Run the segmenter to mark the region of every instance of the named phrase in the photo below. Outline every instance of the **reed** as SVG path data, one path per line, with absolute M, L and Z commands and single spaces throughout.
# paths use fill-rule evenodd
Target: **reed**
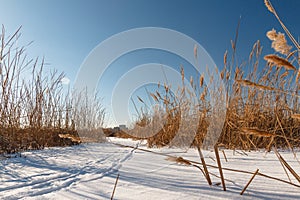
M 241 192 L 240 195 L 244 195 L 243 194 L 251 183 L 256 175 L 258 174 L 259 170 L 258 168 L 256 171 L 246 185 Z
M 238 27 L 236 32 L 236 36 L 232 43 L 232 49 L 225 52 L 223 58 L 224 68 L 217 72 L 226 87 L 226 110 L 225 123 L 217 143 L 222 144 L 227 148 L 236 149 L 236 148 L 248 150 L 262 148 L 269 150 L 274 143 L 280 148 L 291 148 L 299 146 L 300 125 L 298 113 L 300 108 L 299 103 L 299 81 L 300 71 L 297 57 L 298 43 L 293 42 L 291 35 L 283 25 L 285 32 L 293 43 L 293 46 L 289 45 L 285 35 L 273 29 L 265 34 L 272 42 L 272 47 L 276 53 L 263 56 L 267 64 L 262 67 L 262 47 L 259 39 L 251 48 L 246 66 L 242 63 L 238 63 L 236 59 L 238 36 Z M 163 109 L 143 113 L 134 126 L 135 137 L 139 138 L 139 125 L 144 124 L 151 125 L 151 134 L 147 134 L 143 131 L 143 138 L 147 139 L 149 147 L 159 147 L 168 145 L 183 146 L 187 145 L 189 135 L 195 135 L 192 146 L 203 146 L 204 139 L 213 141 L 216 136 L 207 135 L 208 129 L 221 122 L 213 111 L 210 96 L 217 99 L 221 96 L 220 90 L 207 91 L 213 82 L 212 73 L 215 69 L 207 69 L 207 73 L 212 75 L 205 80 L 203 75 L 199 75 L 198 84 L 195 77 L 190 77 L 190 88 L 183 80 L 187 78 L 183 66 L 180 71 L 182 83 L 179 89 L 165 83 L 162 91 L 159 83 L 156 91 L 151 91 L 148 95 Z M 266 0 L 265 4 L 270 12 L 280 19 L 270 1 Z M 181 142 L 171 143 L 179 131 L 180 127 Z M 197 61 L 197 47 L 195 45 L 193 55 Z M 145 103 L 140 97 L 138 101 Z M 188 91 L 191 87 L 195 91 Z M 145 135 L 152 135 L 146 138 Z
M 296 71 L 296 67 L 294 66 L 288 61 L 287 60 L 276 55 L 266 55 L 264 58 L 267 62 L 271 64 L 271 65 L 282 66 L 287 70 L 291 70 Z
M 45 63 L 44 59 L 31 59 L 26 56 L 26 49 L 29 44 L 20 48 L 17 44 L 20 37 L 20 33 L 21 27 L 11 36 L 6 37 L 6 31 L 3 25 L 0 37 L 0 136 L 0 153 L 10 153 L 32 149 L 40 149 L 50 146 L 58 146 L 73 145 L 82 142 L 78 135 L 78 131 L 87 126 L 94 130 L 99 129 L 102 125 L 104 119 L 105 113 L 101 105 L 100 99 L 89 100 L 86 102 L 80 99 L 87 99 L 84 92 L 71 94 L 70 89 L 66 92 L 61 80 L 65 77 L 64 73 L 61 73 L 56 70 L 45 70 Z M 85 102 L 85 106 L 81 105 Z

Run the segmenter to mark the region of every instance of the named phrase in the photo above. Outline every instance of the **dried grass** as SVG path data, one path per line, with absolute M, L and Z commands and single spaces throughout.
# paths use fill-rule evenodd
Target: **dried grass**
M 291 118 L 300 120 L 300 114 L 293 114 L 292 113 Z
M 280 33 L 276 33 L 276 30 L 272 29 L 272 30 L 267 32 L 267 36 L 272 42 L 272 46 L 271 46 L 275 51 L 285 55 L 287 55 L 289 54 L 292 47 L 287 44 L 287 41 L 284 34 L 279 32 Z M 291 56 L 290 54 L 289 56 Z
M 0 116 L 0 153 L 9 153 L 31 149 L 41 149 L 48 146 L 61 146 L 77 144 L 81 142 L 78 131 L 86 127 L 93 129 L 100 127 L 103 123 L 104 111 L 99 100 L 95 99 L 91 100 L 82 92 L 72 93 L 63 91 L 62 80 L 64 77 L 64 73 L 59 73 L 55 70 L 47 72 L 44 68 L 44 59 L 27 59 L 26 54 L 25 47 L 18 47 L 17 43 L 20 37 L 20 27 L 12 36 L 6 37 L 6 33 L 3 26 L 0 38 Z M 25 71 L 30 72 L 26 77 L 21 73 Z
M 283 148 L 291 148 L 298 145 L 299 141 L 296 137 L 300 132 L 300 127 L 296 120 L 289 120 L 297 118 L 293 113 L 299 113 L 299 104 L 295 103 L 290 105 L 286 102 L 299 102 L 299 96 L 297 92 L 298 84 L 294 84 L 292 80 L 297 78 L 287 71 L 282 71 L 280 67 L 274 68 L 267 66 L 261 71 L 257 71 L 261 50 L 260 42 L 258 41 L 253 47 L 249 58 L 249 65 L 251 64 L 253 70 L 246 76 L 242 67 L 236 67 L 232 60 L 228 60 L 228 53 L 226 53 L 226 67 L 219 73 L 227 89 L 226 94 L 226 98 L 227 112 L 224 126 L 218 142 L 224 144 L 226 148 L 234 148 L 249 149 L 266 148 L 268 151 L 274 143 Z M 178 89 L 178 93 L 171 93 L 166 83 L 162 91 L 158 89 L 150 95 L 156 103 L 160 104 L 163 109 L 153 112 L 155 115 L 144 114 L 137 122 L 137 124 L 150 123 L 151 130 L 157 130 L 156 134 L 150 131 L 152 136 L 147 138 L 149 147 L 159 147 L 169 145 L 177 133 L 183 118 L 184 122 L 183 127 L 184 133 L 181 137 L 181 141 L 174 146 L 185 146 L 188 136 L 192 129 L 196 131 L 195 138 L 191 146 L 196 146 L 201 145 L 206 136 L 208 127 L 218 123 L 218 117 L 212 122 L 212 112 L 208 94 L 208 88 L 205 84 L 204 76 L 200 75 L 199 85 L 195 88 L 199 91 L 198 102 L 192 102 L 189 96 L 190 92 L 184 84 Z M 268 55 L 264 58 L 275 65 L 284 66 L 285 69 L 290 69 L 295 70 L 295 67 L 287 60 L 274 55 Z M 181 72 L 182 80 L 184 80 L 184 69 L 181 67 Z M 195 122 L 195 115 L 199 117 L 199 121 Z M 136 128 L 136 136 L 138 137 L 139 129 Z M 221 95 L 216 93 L 210 95 Z M 142 134 L 147 135 L 144 130 Z M 287 133 L 283 134 L 282 130 Z
M 297 50 L 290 53 L 292 47 L 288 45 L 284 34 L 279 32 L 277 33 L 274 29 L 268 32 L 267 36 L 272 42 L 272 47 L 277 52 L 286 55 L 285 58 L 272 54 L 264 56 L 268 64 L 260 71 L 260 57 L 262 52 L 262 48 L 259 40 L 254 44 L 249 55 L 249 59 L 247 65 L 247 69 L 244 69 L 245 64 L 239 64 L 235 58 L 238 32 L 237 30 L 235 40 L 231 41 L 232 49 L 232 56 L 226 51 L 223 58 L 224 68 L 220 71 L 220 76 L 223 81 L 226 88 L 226 111 L 225 123 L 221 135 L 218 139 L 218 144 L 222 144 L 225 148 L 236 149 L 243 149 L 247 150 L 264 148 L 269 152 L 274 144 L 279 148 L 288 148 L 293 150 L 295 147 L 299 147 L 300 141 L 298 138 L 300 133 L 299 115 L 300 111 L 299 96 L 299 88 L 300 70 L 295 67 L 300 63 L 295 54 L 300 49 L 298 44 L 280 19 L 270 1 L 266 0 L 264 2 L 268 10 L 275 15 L 287 35 L 293 43 Z M 164 85 L 164 91 L 157 91 L 149 94 L 157 104 L 158 102 L 163 109 L 152 115 L 145 114 L 138 120 L 135 125 L 149 123 L 153 129 L 159 130 L 153 135 L 147 139 L 149 147 L 158 147 L 174 145 L 171 141 L 175 138 L 183 117 L 184 120 L 183 129 L 185 134 L 182 135 L 181 142 L 175 144 L 177 146 L 187 145 L 185 138 L 190 134 L 191 130 L 195 130 L 196 135 L 192 145 L 200 148 L 203 144 L 204 139 L 206 139 L 209 126 L 219 123 L 220 119 L 213 116 L 211 99 L 208 95 L 209 91 L 214 98 L 220 96 L 220 93 L 211 93 L 206 86 L 214 82 L 213 76 L 204 78 L 202 74 L 199 79 L 199 84 L 196 88 L 198 101 L 196 105 L 187 94 L 191 93 L 183 82 L 177 93 L 172 93 L 169 89 L 171 86 Z M 222 168 L 220 163 L 217 164 L 221 174 L 223 170 L 253 174 L 253 176 L 246 188 L 253 179 L 255 175 L 286 183 L 300 188 L 300 186 L 293 183 L 263 174 L 257 171 L 255 173 L 238 170 Z M 173 157 L 168 160 L 181 164 L 188 165 L 203 164 L 203 166 L 212 167 L 205 164 L 184 159 L 180 157 Z M 289 169 L 289 165 L 282 160 L 283 165 L 292 173 L 297 177 L 295 173 Z M 181 68 L 182 82 L 185 78 L 184 68 Z M 194 56 L 197 60 L 197 49 L 195 46 L 194 51 Z M 223 176 L 222 180 L 225 191 L 225 180 Z M 195 121 L 195 116 L 199 116 L 198 121 Z M 202 171 L 205 176 L 210 173 Z M 194 85 L 192 77 L 190 83 Z M 210 70 L 214 69 L 207 69 L 208 75 Z M 219 151 L 215 149 L 216 154 Z
M 252 135 L 262 137 L 273 137 L 274 135 L 274 134 L 259 130 L 251 128 L 241 128 L 242 134 Z
M 181 157 L 168 157 L 166 160 L 177 163 L 178 164 L 187 165 L 188 166 L 193 164 L 191 163 L 187 160 L 186 160 Z
M 263 56 L 266 61 L 272 65 L 279 66 L 279 67 L 281 66 L 285 68 L 287 70 L 291 70 L 296 71 L 296 67 L 292 65 L 289 61 L 276 55 L 273 54 L 269 55 Z
M 264 0 L 265 5 L 270 12 L 273 13 L 274 13 L 274 9 L 273 6 L 272 6 L 270 1 L 268 0 Z

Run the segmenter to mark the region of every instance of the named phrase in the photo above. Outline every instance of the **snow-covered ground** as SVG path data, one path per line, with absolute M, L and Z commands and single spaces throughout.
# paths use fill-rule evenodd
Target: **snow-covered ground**
M 224 171 L 226 182 L 227 192 L 223 191 L 221 185 L 217 186 L 221 179 L 212 176 L 214 186 L 209 186 L 198 168 L 182 165 L 168 161 L 164 156 L 118 146 L 108 143 L 81 145 L 63 148 L 52 148 L 39 151 L 24 152 L 21 157 L 0 160 L 0 199 L 110 199 L 117 175 L 120 174 L 114 198 L 122 200 L 130 199 L 300 199 L 300 188 L 259 176 L 255 177 L 243 196 L 239 194 L 251 177 L 251 174 L 242 174 L 228 171 Z M 282 167 L 274 153 L 256 152 L 234 153 L 230 150 L 225 150 L 229 162 L 225 161 L 222 153 L 220 152 L 223 167 L 245 170 L 255 172 L 257 168 L 262 173 L 283 179 L 288 180 Z M 199 157 L 196 149 L 190 149 L 186 152 L 180 149 L 171 148 L 151 149 L 151 151 L 159 152 L 192 160 L 199 161 Z M 281 152 L 282 156 L 286 159 L 296 172 L 300 173 L 300 165 L 294 158 L 291 152 Z M 128 140 L 111 138 L 113 142 L 134 146 L 141 142 Z M 204 152 L 207 163 L 216 165 L 213 152 Z M 209 168 L 210 172 L 218 175 L 218 169 Z M 292 182 L 300 184 L 294 179 L 291 175 Z M 144 144 L 138 144 L 142 148 L 146 148 Z

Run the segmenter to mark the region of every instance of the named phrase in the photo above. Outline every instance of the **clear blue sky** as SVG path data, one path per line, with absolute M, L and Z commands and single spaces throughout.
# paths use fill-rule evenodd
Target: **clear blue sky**
M 202 45 L 211 56 L 217 65 L 221 66 L 223 62 L 223 55 L 226 49 L 230 49 L 230 41 L 234 36 L 236 27 L 240 16 L 242 16 L 238 46 L 238 59 L 246 60 L 255 41 L 259 39 L 265 48 L 264 53 L 272 52 L 269 41 L 264 37 L 267 31 L 274 28 L 283 32 L 275 18 L 271 13 L 267 11 L 262 0 L 140 0 L 25 0 L 0 0 L 0 23 L 4 25 L 8 33 L 12 34 L 22 24 L 22 35 L 21 42 L 35 41 L 27 50 L 30 57 L 44 56 L 49 66 L 65 72 L 68 78 L 73 82 L 82 63 L 88 54 L 101 42 L 114 34 L 134 28 L 145 27 L 161 27 L 176 30 L 189 36 Z M 114 63 L 115 67 L 111 67 L 107 90 L 111 90 L 114 84 L 124 72 L 128 71 L 131 67 L 146 62 L 154 62 L 166 64 L 170 63 L 174 65 L 177 61 L 174 57 L 173 62 L 165 52 L 149 51 L 139 52 L 134 56 L 130 54 Z M 300 32 L 299 10 L 300 6 L 300 0 L 272 0 L 273 5 L 277 10 L 282 19 L 296 38 Z M 120 66 L 125 66 L 126 70 L 120 70 Z M 103 91 L 104 102 L 107 97 Z M 109 100 L 105 104 L 109 108 Z M 178 61 L 178 66 L 184 62 Z

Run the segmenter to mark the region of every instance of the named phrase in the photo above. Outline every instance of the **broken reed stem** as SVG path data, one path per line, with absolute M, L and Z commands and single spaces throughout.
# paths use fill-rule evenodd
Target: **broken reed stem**
M 191 166 L 195 167 L 201 171 L 203 175 L 209 183 L 210 180 L 210 185 L 212 184 L 210 179 L 208 180 L 206 172 L 204 172 L 204 170 L 199 166 L 195 164 L 193 164 L 187 160 L 181 157 L 176 157 L 168 156 L 170 157 L 166 158 L 166 160 L 177 163 L 178 164 L 186 165 L 187 166 Z M 207 172 L 208 174 L 208 171 Z
M 202 173 L 205 178 L 207 178 L 205 173 L 203 169 L 199 166 L 194 164 L 190 165 L 197 168 L 202 172 Z
M 214 149 L 215 151 L 216 158 L 219 170 L 220 175 L 223 188 L 224 191 L 226 191 L 226 189 L 224 177 L 222 168 L 219 154 L 217 144 Z
M 113 191 L 111 196 L 111 200 L 113 200 L 114 195 L 117 185 L 119 177 L 120 174 L 118 174 L 115 182 Z
M 209 174 L 215 177 L 220 179 L 220 176 L 217 175 L 211 172 L 209 172 Z M 225 179 L 225 181 L 233 183 L 235 185 L 237 185 L 234 181 L 229 179 Z M 220 184 L 221 184 L 221 183 L 220 182 Z M 216 185 L 216 184 L 215 183 L 215 185 Z
M 276 148 L 273 148 L 275 153 L 279 159 L 282 164 L 286 167 L 295 178 L 300 184 L 300 177 L 293 169 L 284 159 L 277 150 Z
M 224 150 L 222 150 L 222 152 L 226 162 L 228 162 L 227 157 Z
M 285 173 L 286 174 L 289 181 L 292 182 L 288 173 L 284 165 L 280 159 L 279 155 L 276 153 L 275 154 L 277 157 Z M 274 147 L 274 149 L 275 149 L 275 148 Z M 275 152 L 275 151 L 274 150 L 274 152 Z
M 140 148 L 132 147 L 134 146 L 124 145 L 120 144 L 111 142 L 111 144 L 122 147 L 126 148 L 130 148 L 139 150 L 145 152 L 151 153 L 154 154 L 171 158 L 175 158 L 176 157 L 172 156 L 162 153 L 156 152 L 149 150 Z M 258 172 L 257 176 L 258 175 L 272 180 L 275 180 L 284 183 L 300 188 L 300 185 L 295 184 L 285 180 L 278 178 L 265 174 Z M 240 173 L 247 174 L 255 174 L 252 172 L 243 170 L 239 170 L 230 168 L 226 168 L 224 167 L 221 169 L 228 171 Z M 202 163 L 186 159 L 183 159 L 193 164 L 198 165 L 202 165 Z M 210 165 L 211 164 L 206 164 L 207 167 L 216 168 L 218 168 L 218 166 Z
M 244 195 L 243 194 L 246 190 L 250 184 L 253 180 L 256 175 L 258 174 L 259 170 L 258 168 L 256 171 L 246 185 L 241 192 L 240 195 Z
M 203 166 L 205 174 L 205 176 L 209 185 L 212 185 L 212 181 L 211 181 L 210 177 L 206 164 L 205 160 L 200 147 L 201 146 L 197 145 L 198 152 L 200 157 L 201 162 Z

